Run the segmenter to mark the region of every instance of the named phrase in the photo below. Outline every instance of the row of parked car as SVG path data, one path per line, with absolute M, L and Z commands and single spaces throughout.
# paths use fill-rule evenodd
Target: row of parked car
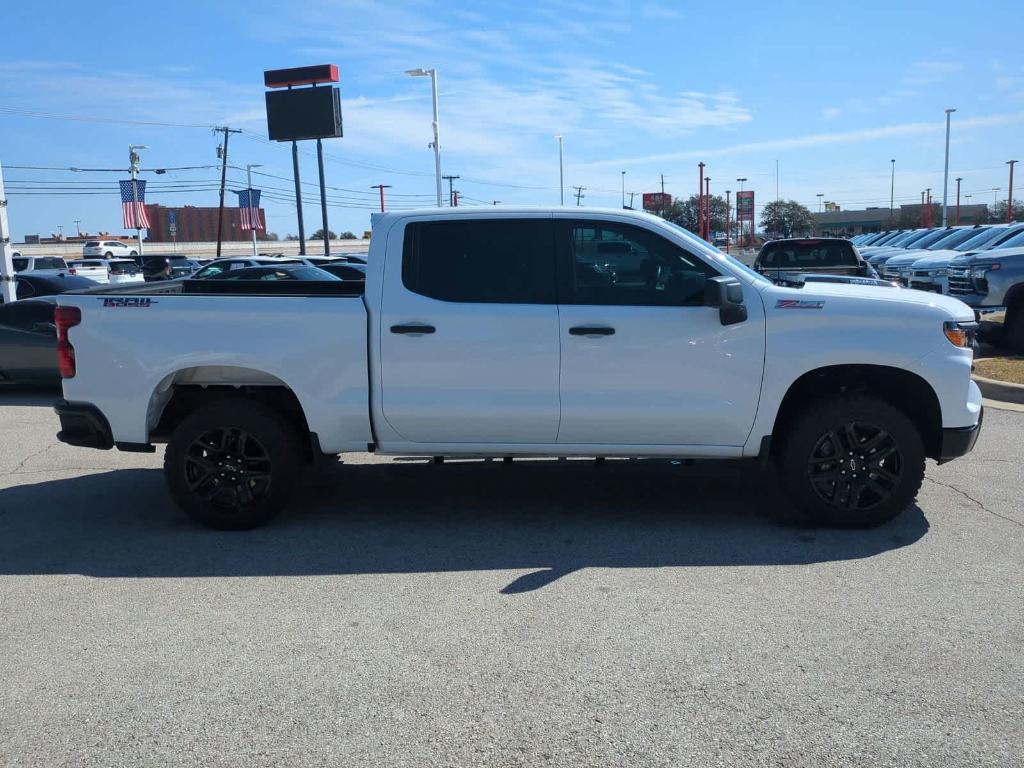
M 1007 346 L 1019 353 L 1024 353 L 1024 222 L 1016 223 L 947 227 L 876 233 L 853 238 L 851 242 L 881 277 L 908 288 L 950 295 L 963 301 L 974 309 L 982 338 L 990 343 Z

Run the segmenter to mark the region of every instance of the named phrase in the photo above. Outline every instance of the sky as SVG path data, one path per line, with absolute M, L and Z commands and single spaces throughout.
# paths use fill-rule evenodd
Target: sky
M 558 134 L 564 136 L 565 204 L 576 204 L 574 187 L 583 186 L 583 205 L 618 207 L 623 193 L 660 191 L 684 198 L 697 192 L 698 162 L 705 161 L 713 193 L 754 188 L 759 206 L 779 195 L 817 209 L 820 194 L 846 209 L 889 205 L 891 159 L 895 159 L 895 203 L 919 201 L 925 187 L 941 202 L 946 108 L 953 108 L 950 151 L 950 202 L 961 176 L 963 202 L 993 202 L 993 187 L 1005 199 L 1009 159 L 1024 159 L 1024 59 L 1019 45 L 1024 3 L 996 0 L 976 9 L 957 3 L 829 2 L 581 2 L 574 0 L 465 2 L 337 0 L 142 3 L 45 1 L 4 14 L 0 52 L 0 145 L 13 235 L 122 230 L 116 181 L 127 173 L 20 169 L 16 167 L 126 169 L 129 143 L 144 144 L 142 169 L 194 168 L 150 174 L 149 203 L 217 205 L 216 125 L 242 129 L 229 140 L 230 165 L 259 164 L 253 186 L 264 188 L 269 230 L 283 236 L 297 232 L 290 147 L 267 140 L 262 71 L 325 62 L 339 65 L 345 136 L 325 141 L 330 229 L 363 233 L 379 200 L 372 186 L 385 183 L 389 210 L 434 204 L 430 80 L 403 74 L 412 67 L 436 68 L 439 76 L 442 163 L 466 205 L 559 204 Z M 307 234 L 320 226 L 315 142 L 305 142 L 300 157 Z M 245 171 L 228 169 L 228 189 L 245 187 Z

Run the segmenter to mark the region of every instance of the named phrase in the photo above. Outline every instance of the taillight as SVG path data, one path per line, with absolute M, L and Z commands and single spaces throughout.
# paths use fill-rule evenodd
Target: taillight
M 75 275 L 77 274 L 77 272 L 76 268 L 69 268 L 68 270 L 68 274 Z
M 66 379 L 73 378 L 76 373 L 75 351 L 68 338 L 68 329 L 81 323 L 81 312 L 79 308 L 70 306 L 56 306 L 54 316 L 58 337 L 57 343 L 58 359 L 58 366 L 61 377 Z

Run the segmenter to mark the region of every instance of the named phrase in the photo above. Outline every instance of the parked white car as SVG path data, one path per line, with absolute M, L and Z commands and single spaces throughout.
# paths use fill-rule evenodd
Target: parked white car
M 108 278 L 107 282 L 111 284 L 134 283 L 141 283 L 145 282 L 142 268 L 133 259 L 111 259 L 106 261 L 108 268 Z
M 82 259 L 69 261 L 67 265 L 70 273 L 93 280 L 99 283 L 109 283 L 108 262 L 102 259 Z
M 17 254 L 12 259 L 13 267 L 15 272 L 38 271 L 59 271 L 68 269 L 68 265 L 63 258 L 51 256 L 24 256 Z
M 138 252 L 135 248 L 120 241 L 112 240 L 95 240 L 91 241 L 86 241 L 83 246 L 82 257 L 100 257 L 108 259 L 116 257 L 133 257 L 137 256 Z

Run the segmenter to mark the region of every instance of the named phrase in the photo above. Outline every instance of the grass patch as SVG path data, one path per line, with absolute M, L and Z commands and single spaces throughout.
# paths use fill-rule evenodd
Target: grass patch
M 977 359 L 975 363 L 975 372 L 982 377 L 1024 385 L 1024 356 L 1006 356 Z

